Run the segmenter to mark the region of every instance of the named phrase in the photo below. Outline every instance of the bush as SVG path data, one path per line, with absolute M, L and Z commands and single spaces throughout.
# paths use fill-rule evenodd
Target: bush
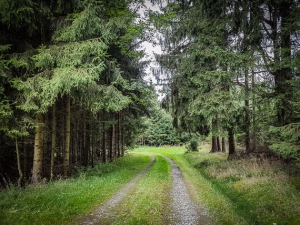
M 198 145 L 199 147 L 198 139 L 194 138 L 192 138 L 189 143 L 187 147 L 188 152 L 191 151 L 198 151 Z

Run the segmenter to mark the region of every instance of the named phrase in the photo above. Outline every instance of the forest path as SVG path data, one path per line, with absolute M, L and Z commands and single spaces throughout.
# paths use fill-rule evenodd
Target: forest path
M 206 210 L 199 204 L 192 200 L 190 194 L 178 165 L 170 158 L 160 154 L 159 155 L 170 163 L 172 167 L 171 169 L 172 185 L 165 194 L 170 201 L 161 203 L 165 205 L 165 212 L 162 224 L 175 225 L 213 225 L 214 223 L 212 219 L 208 215 Z M 145 169 L 141 172 L 133 179 L 119 190 L 113 197 L 93 211 L 93 212 L 86 216 L 81 218 L 78 224 L 87 225 L 104 224 L 128 224 L 124 221 L 120 220 L 116 223 L 116 220 L 120 211 L 116 210 L 118 208 L 130 212 L 128 205 L 124 204 L 128 198 L 136 194 L 134 189 L 138 182 L 153 165 L 154 163 L 159 164 L 160 162 L 156 162 L 154 156 L 151 155 L 152 160 Z M 133 224 L 139 224 L 138 222 Z
M 90 225 L 99 224 L 103 224 L 99 221 L 102 219 L 113 217 L 115 213 L 114 209 L 126 196 L 130 189 L 134 187 L 139 179 L 148 171 L 155 162 L 155 159 L 153 155 L 150 155 L 151 159 L 151 162 L 146 166 L 144 170 L 143 170 L 137 175 L 128 183 L 124 186 L 114 195 L 106 202 L 94 210 L 93 212 L 86 216 L 82 218 L 78 224 Z
M 214 224 L 212 219 L 208 216 L 207 212 L 204 208 L 200 206 L 195 204 L 191 199 L 189 192 L 185 183 L 181 172 L 178 166 L 171 158 L 165 157 L 172 165 L 172 172 L 171 172 L 173 179 L 173 183 L 171 191 L 171 197 L 173 201 L 171 207 L 170 224 L 175 225 L 195 225 L 197 224 L 210 225 Z

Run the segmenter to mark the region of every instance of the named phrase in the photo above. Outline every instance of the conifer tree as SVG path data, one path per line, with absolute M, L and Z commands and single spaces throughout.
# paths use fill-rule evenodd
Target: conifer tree
M 292 93 L 293 79 L 297 79 L 296 58 L 299 44 L 296 12 L 300 11 L 298 1 L 289 1 L 284 3 L 280 1 L 205 1 L 197 0 L 195 1 L 171 1 L 164 9 L 164 14 L 154 16 L 156 23 L 163 35 L 162 42 L 165 47 L 163 56 L 158 57 L 163 68 L 169 70 L 172 75 L 169 84 L 170 93 L 165 99 L 171 99 L 176 126 L 181 125 L 185 129 L 201 124 L 210 125 L 213 136 L 213 150 L 217 149 L 218 143 L 215 138 L 228 129 L 229 143 L 229 153 L 234 154 L 234 131 L 241 132 L 247 153 L 256 150 L 258 141 L 260 146 L 265 145 L 263 139 L 270 124 L 282 126 L 298 119 L 290 99 L 295 99 Z M 187 120 L 192 116 L 201 116 L 204 120 Z M 264 121 L 268 121 L 269 125 L 264 128 Z M 257 133 L 261 133 L 260 140 L 256 140 L 258 137 Z M 276 115 L 277 121 L 272 117 Z
M 0 93 L 5 97 L 1 104 L 1 109 L 9 109 L 0 119 L 7 124 L 0 132 L 6 132 L 10 129 L 8 121 L 14 117 L 13 113 L 17 112 L 21 115 L 16 119 L 18 123 L 22 122 L 21 118 L 28 118 L 29 123 L 26 128 L 28 143 L 34 139 L 34 159 L 32 164 L 33 168 L 31 176 L 33 183 L 38 183 L 43 177 L 48 175 L 51 179 L 58 173 L 68 176 L 73 163 L 81 163 L 86 166 L 93 165 L 98 160 L 106 161 L 108 145 L 110 146 L 111 154 L 110 160 L 114 160 L 117 156 L 124 156 L 125 144 L 130 145 L 134 135 L 131 128 L 133 122 L 141 123 L 139 117 L 147 113 L 147 86 L 142 79 L 143 63 L 139 63 L 139 59 L 144 54 L 135 50 L 139 42 L 137 38 L 141 35 L 144 28 L 135 22 L 136 15 L 128 8 L 133 1 L 76 1 L 28 1 L 1 3 L 1 26 L 5 27 L 5 36 L 1 36 L 1 71 L 5 71 L 5 76 L 1 74 L 1 85 L 8 83 L 12 86 L 8 89 L 0 88 Z M 11 38 L 15 34 L 19 37 L 26 29 L 26 37 L 21 41 L 15 37 Z M 10 106 L 10 102 L 19 102 L 18 110 Z M 61 163 L 64 167 L 63 171 L 59 171 L 55 163 Z M 25 143 L 19 150 L 25 152 L 28 147 Z M 46 134 L 52 133 L 50 142 Z M 6 81 L 8 77 L 14 81 L 10 83 Z M 31 135 L 35 128 L 35 138 Z M 9 77 L 11 73 L 16 76 Z M 16 94 L 12 95 L 12 89 Z

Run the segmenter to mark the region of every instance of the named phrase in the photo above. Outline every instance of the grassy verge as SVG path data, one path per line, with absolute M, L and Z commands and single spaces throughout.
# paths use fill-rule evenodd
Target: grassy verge
M 98 167 L 80 174 L 78 178 L 56 181 L 45 185 L 28 187 L 27 189 L 21 190 L 16 188 L 0 191 L 0 225 L 10 224 L 26 225 L 39 224 L 49 225 L 60 224 L 71 224 L 71 220 L 75 215 L 84 214 L 107 199 L 114 194 L 117 190 L 131 179 L 145 167 L 151 160 L 149 156 L 137 154 L 131 154 L 123 158 L 117 160 L 116 162 L 104 165 L 98 165 Z
M 193 153 L 185 155 L 190 165 L 199 170 L 200 174 L 208 180 L 213 188 L 221 194 L 224 201 L 230 204 L 229 208 L 238 216 L 244 219 L 247 224 L 254 224 L 265 225 L 269 224 L 286 225 L 293 225 L 300 224 L 300 210 L 299 206 L 300 198 L 299 188 L 300 178 L 295 176 L 291 176 L 285 165 L 278 161 L 250 159 L 246 159 L 230 161 L 226 161 L 227 155 L 221 154 L 208 154 L 209 146 L 203 146 L 199 153 Z M 219 208 L 219 217 L 222 224 L 240 224 L 233 217 L 229 220 L 222 215 L 225 212 Z M 214 204 L 208 203 L 210 207 Z
M 135 187 L 129 193 L 126 198 L 119 206 L 115 211 L 117 216 L 114 217 L 112 221 L 102 221 L 101 225 L 102 224 L 124 224 L 137 225 L 144 224 L 142 225 L 152 224 L 159 225 L 168 223 L 166 221 L 168 213 L 168 203 L 170 202 L 169 193 L 172 183 L 172 179 L 170 175 L 171 165 L 166 159 L 161 156 L 156 155 L 154 164 L 146 174 L 140 179 Z

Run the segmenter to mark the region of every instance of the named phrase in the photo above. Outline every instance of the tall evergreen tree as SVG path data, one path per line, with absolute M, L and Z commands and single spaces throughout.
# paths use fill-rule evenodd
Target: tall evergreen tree
M 139 117 L 144 115 L 147 107 L 147 86 L 142 80 L 144 64 L 139 64 L 139 59 L 144 53 L 135 51 L 138 44 L 137 37 L 142 36 L 143 26 L 135 22 L 136 14 L 130 10 L 130 4 L 138 1 L 77 1 L 31 1 L 5 2 L 1 3 L 1 27 L 5 28 L 5 35 L 1 37 L 1 71 L 6 71 L 1 77 L 1 84 L 0 93 L 5 97 L 1 104 L 1 121 L 7 121 L 1 130 L 9 138 L 8 131 L 13 129 L 8 121 L 14 118 L 19 125 L 23 122 L 23 129 L 28 136 L 20 148 L 22 158 L 27 150 L 30 142 L 34 141 L 34 150 L 28 154 L 33 157 L 31 178 L 33 183 L 38 183 L 44 176 L 48 176 L 52 179 L 58 173 L 69 176 L 73 164 L 93 165 L 98 160 L 113 160 L 118 156 L 124 156 L 125 144 L 129 145 L 134 135 L 130 134 L 131 126 L 124 121 L 139 121 Z M 61 163 L 64 168 L 61 172 L 55 164 Z M 51 140 L 47 137 L 47 133 L 52 133 Z M 21 39 L 24 30 L 27 36 Z M 19 106 L 11 104 L 19 101 Z M 20 114 L 16 118 L 15 113 Z
M 260 145 L 264 144 L 263 138 L 267 133 L 265 128 L 276 124 L 281 126 L 298 120 L 291 99 L 295 99 L 292 89 L 294 79 L 298 79 L 296 62 L 298 39 L 297 15 L 299 8 L 298 0 L 285 2 L 279 1 L 206 1 L 196 0 L 194 1 L 170 1 L 164 9 L 164 14 L 154 16 L 156 23 L 163 35 L 161 39 L 165 47 L 163 55 L 159 57 L 162 66 L 171 72 L 172 76 L 169 83 L 170 92 L 166 99 L 172 100 L 175 125 L 181 125 L 185 129 L 203 124 L 210 125 L 213 138 L 212 143 L 212 151 L 218 150 L 218 142 L 216 137 L 228 129 L 229 143 L 229 153 L 234 154 L 234 131 L 242 133 L 246 152 L 255 151 L 258 147 L 257 143 L 258 133 L 260 133 Z M 201 116 L 202 120 L 191 120 L 187 123 L 181 123 L 192 116 Z M 278 119 L 272 121 L 274 113 Z

